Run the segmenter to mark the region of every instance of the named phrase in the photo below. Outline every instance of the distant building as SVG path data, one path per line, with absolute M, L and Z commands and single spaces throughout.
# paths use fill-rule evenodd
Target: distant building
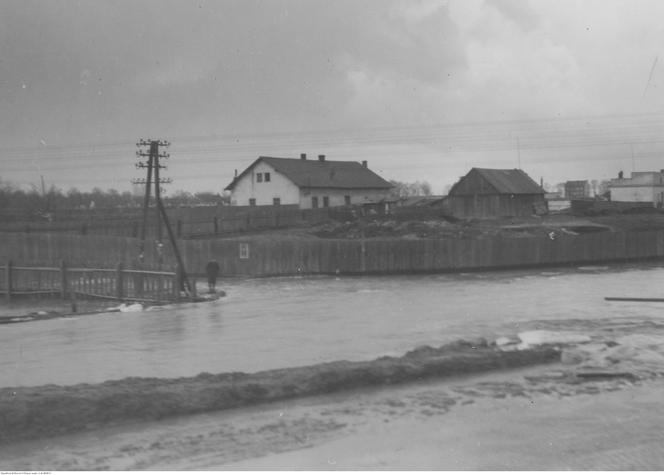
M 586 180 L 574 180 L 565 182 L 564 191 L 565 189 L 565 199 L 572 200 L 588 198 L 591 196 L 591 192 L 590 183 Z
M 257 159 L 231 182 L 224 190 L 231 191 L 231 206 L 296 205 L 302 209 L 332 207 L 381 203 L 388 200 L 393 186 L 368 168 L 367 162 L 339 161 L 328 161 L 324 155 L 319 155 L 317 160 L 308 160 L 305 154 L 301 154 L 301 159 L 268 157 L 262 156 Z
M 661 208 L 664 204 L 664 170 L 657 172 L 632 172 L 630 178 L 623 178 L 621 171 L 619 178 L 613 179 L 609 182 L 609 188 L 611 201 L 620 202 L 651 203 L 655 206 Z
M 446 199 L 446 205 L 451 213 L 456 216 L 488 217 L 509 216 L 523 216 L 535 214 L 543 214 L 547 212 L 547 206 L 544 196 L 545 190 L 520 169 L 495 169 L 473 168 L 451 188 Z

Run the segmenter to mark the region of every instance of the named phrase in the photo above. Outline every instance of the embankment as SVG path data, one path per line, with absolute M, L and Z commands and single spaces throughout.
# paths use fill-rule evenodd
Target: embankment
M 69 386 L 48 385 L 36 387 L 4 388 L 0 390 L 0 441 L 7 443 L 17 440 L 43 437 L 117 424 L 155 420 L 173 416 L 194 414 L 299 397 L 324 394 L 348 389 L 396 384 L 413 381 L 554 362 L 560 360 L 561 350 L 546 346 L 518 351 L 502 351 L 482 341 L 474 343 L 461 341 L 438 348 L 422 347 L 398 357 L 384 357 L 368 362 L 340 361 L 303 367 L 264 371 L 251 374 L 241 373 L 227 373 L 215 375 L 203 373 L 195 377 L 172 379 L 142 378 L 129 378 L 92 385 L 84 384 Z

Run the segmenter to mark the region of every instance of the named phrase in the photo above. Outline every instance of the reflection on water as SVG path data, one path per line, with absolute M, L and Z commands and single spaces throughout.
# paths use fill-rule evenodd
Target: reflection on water
M 229 281 L 221 283 L 228 296 L 218 301 L 170 307 L 135 313 L 114 313 L 2 326 L 0 330 L 0 387 L 50 383 L 63 384 L 95 382 L 132 376 L 174 377 L 195 375 L 201 372 L 251 371 L 308 364 L 339 359 L 362 360 L 385 355 L 400 355 L 418 345 L 438 345 L 458 338 L 493 337 L 545 326 L 548 321 L 557 327 L 578 326 L 579 321 L 593 321 L 595 331 L 618 320 L 659 320 L 664 304 L 636 302 L 605 302 L 604 296 L 664 297 L 664 269 L 657 267 L 612 267 L 575 270 L 524 271 L 422 276 L 282 278 Z

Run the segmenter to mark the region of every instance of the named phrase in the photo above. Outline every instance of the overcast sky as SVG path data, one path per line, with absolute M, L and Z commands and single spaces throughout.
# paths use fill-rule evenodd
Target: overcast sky
M 141 175 L 135 168 L 135 142 L 140 138 L 160 138 L 172 141 L 168 191 L 222 190 L 232 179 L 234 169 L 243 169 L 259 155 L 290 156 L 326 154 L 329 159 L 363 160 L 388 180 L 428 180 L 439 194 L 471 167 L 522 168 L 538 181 L 553 183 L 567 179 L 601 179 L 616 176 L 619 170 L 664 169 L 664 20 L 664 2 L 660 0 L 301 0 L 194 0 L 57 0 L 49 1 L 1 0 L 0 5 L 0 180 L 26 186 L 44 180 L 58 187 L 130 189 L 130 179 Z

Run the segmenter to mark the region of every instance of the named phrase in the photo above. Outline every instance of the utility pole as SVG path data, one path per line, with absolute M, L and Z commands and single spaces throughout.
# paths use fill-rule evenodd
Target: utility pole
M 154 183 L 156 206 L 155 205 L 156 215 L 156 240 L 160 245 L 162 238 L 162 217 L 157 205 L 161 199 L 161 184 L 170 183 L 173 181 L 169 178 L 160 178 L 159 173 L 160 169 L 164 169 L 167 167 L 159 163 L 160 158 L 164 159 L 169 158 L 170 154 L 160 152 L 159 147 L 167 147 L 171 144 L 165 141 L 140 139 L 136 145 L 139 149 L 136 152 L 136 156 L 140 159 L 146 158 L 147 162 L 139 161 L 136 165 L 136 169 L 147 169 L 147 177 L 144 179 L 137 179 L 131 180 L 133 184 L 145 184 L 145 193 L 143 209 L 143 223 L 141 231 L 141 240 L 140 249 L 142 257 L 144 251 L 146 238 L 152 185 Z M 141 147 L 148 147 L 148 151 L 144 151 Z
M 161 268 L 162 230 L 162 220 L 165 224 L 178 266 L 177 270 L 180 274 L 180 278 L 184 285 L 187 292 L 192 295 L 192 289 L 187 277 L 184 265 L 166 212 L 161 199 L 161 184 L 173 182 L 170 178 L 160 178 L 159 170 L 167 168 L 158 161 L 169 158 L 169 154 L 165 152 L 160 152 L 159 147 L 170 147 L 170 142 L 159 140 L 146 140 L 140 139 L 137 145 L 138 149 L 135 155 L 140 159 L 147 158 L 147 162 L 139 161 L 135 167 L 139 169 L 147 168 L 147 179 L 133 179 L 132 184 L 146 184 L 143 213 L 143 224 L 141 232 L 140 259 L 143 260 L 144 251 L 151 193 L 151 185 L 154 181 L 154 188 L 156 216 L 156 241 L 159 264 Z M 148 147 L 148 152 L 144 151 L 141 147 Z

